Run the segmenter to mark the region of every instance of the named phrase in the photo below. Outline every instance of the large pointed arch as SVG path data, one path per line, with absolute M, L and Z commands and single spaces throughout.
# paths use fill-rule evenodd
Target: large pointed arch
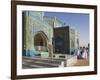
M 48 38 L 44 32 L 43 31 L 39 31 L 35 34 L 34 39 L 34 45 L 36 50 L 44 51 L 48 51 L 47 45 L 48 43 Z

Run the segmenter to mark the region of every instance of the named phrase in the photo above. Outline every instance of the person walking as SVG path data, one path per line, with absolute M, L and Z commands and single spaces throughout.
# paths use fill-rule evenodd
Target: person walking
M 83 51 L 82 47 L 80 47 L 80 49 L 78 49 L 77 53 L 77 57 L 78 59 L 82 59 Z
M 83 51 L 82 58 L 87 59 L 88 55 L 87 54 L 86 48 L 84 46 Z

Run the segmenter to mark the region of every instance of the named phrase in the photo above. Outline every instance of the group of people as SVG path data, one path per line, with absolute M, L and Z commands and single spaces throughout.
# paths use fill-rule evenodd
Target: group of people
M 80 47 L 80 49 L 78 49 L 77 54 L 77 58 L 80 59 L 87 59 L 89 55 L 89 48 L 87 47 Z

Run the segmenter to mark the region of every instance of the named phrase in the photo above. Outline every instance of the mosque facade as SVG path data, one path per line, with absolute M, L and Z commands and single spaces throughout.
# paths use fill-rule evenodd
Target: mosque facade
M 23 32 L 22 30 L 23 34 L 23 56 L 31 56 L 35 57 L 36 56 L 40 56 L 44 58 L 47 57 L 58 57 L 62 56 L 66 57 L 68 55 L 74 55 L 77 50 L 79 47 L 79 33 L 74 29 L 69 26 L 63 25 L 63 23 L 55 17 L 45 16 L 45 12 L 37 11 L 23 11 L 22 14 L 22 20 Z

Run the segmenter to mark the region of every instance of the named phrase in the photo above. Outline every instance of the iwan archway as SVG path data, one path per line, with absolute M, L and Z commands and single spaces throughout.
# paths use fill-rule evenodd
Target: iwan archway
M 42 31 L 41 31 L 37 32 L 37 33 L 34 37 L 34 46 L 36 51 L 48 52 L 48 39 L 44 32 Z
M 45 33 L 42 31 L 40 31 L 36 33 L 34 37 L 34 47 L 36 51 L 40 52 L 42 58 L 43 57 L 50 57 L 51 53 L 51 52 L 48 46 L 50 45 L 48 45 L 49 41 L 49 40 Z

